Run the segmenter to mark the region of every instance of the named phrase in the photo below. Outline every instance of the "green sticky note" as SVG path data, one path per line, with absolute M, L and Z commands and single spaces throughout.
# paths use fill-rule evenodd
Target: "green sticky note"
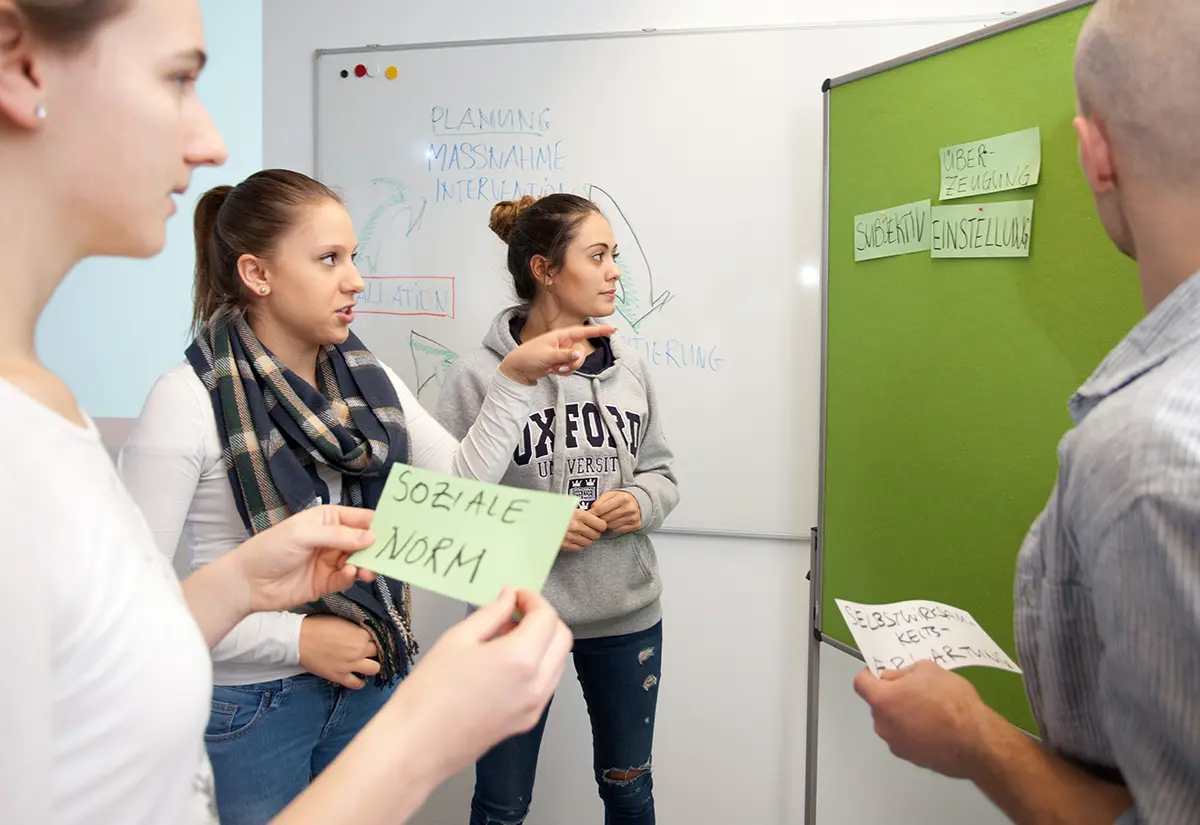
M 855 262 L 931 250 L 930 219 L 931 200 L 925 200 L 856 216 L 854 223 Z
M 1041 156 L 1040 129 L 1036 127 L 1030 129 L 940 149 L 941 186 L 939 199 L 943 201 L 1017 189 L 1037 184 L 1040 174 Z
M 504 586 L 541 591 L 557 556 L 578 501 L 575 497 L 473 481 L 396 463 L 392 469 L 371 521 L 376 543 L 350 557 L 350 563 L 431 591 L 478 606 L 496 598 Z
M 968 205 L 936 206 L 932 208 L 932 258 L 967 258 L 1028 257 L 1032 234 L 1033 200 Z

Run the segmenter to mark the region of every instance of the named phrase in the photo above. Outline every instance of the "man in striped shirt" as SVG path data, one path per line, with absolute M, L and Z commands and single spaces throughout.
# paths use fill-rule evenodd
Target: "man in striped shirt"
M 949 776 L 970 779 L 1016 823 L 1077 823 L 1185 825 L 1200 821 L 1200 0 L 1098 0 L 1080 34 L 1076 62 L 1080 159 L 1105 229 L 1120 250 L 1136 259 L 1148 316 L 1117 346 L 1070 401 L 1075 427 L 1059 445 L 1060 472 L 1050 502 L 1033 526 L 1017 561 L 1015 624 L 1028 695 L 1044 741 L 1040 746 L 985 706 L 969 682 L 928 662 L 875 679 L 864 670 L 854 687 L 872 708 L 877 732 L 898 756 Z

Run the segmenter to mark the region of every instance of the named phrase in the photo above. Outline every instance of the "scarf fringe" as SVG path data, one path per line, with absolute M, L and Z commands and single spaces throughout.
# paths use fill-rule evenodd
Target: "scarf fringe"
M 377 649 L 381 668 L 374 678 L 374 685 L 381 688 L 392 684 L 396 679 L 407 675 L 414 664 L 420 649 L 411 625 L 411 589 L 407 583 L 403 584 L 403 604 L 397 607 L 385 579 L 381 576 L 377 578 L 374 585 L 376 594 L 388 609 L 388 623 L 383 621 L 340 593 L 329 594 L 310 606 L 319 611 L 333 614 L 354 622 L 365 629 L 371 634 Z

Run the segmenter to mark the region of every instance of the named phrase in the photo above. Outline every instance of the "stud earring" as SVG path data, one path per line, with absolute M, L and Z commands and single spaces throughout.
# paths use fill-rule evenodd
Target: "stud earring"
M 42 105 L 40 104 L 35 107 L 34 112 L 35 117 L 40 120 L 46 119 L 47 115 L 47 109 Z
M 264 285 L 259 287 L 259 292 L 264 295 L 266 295 L 268 291 L 268 287 Z

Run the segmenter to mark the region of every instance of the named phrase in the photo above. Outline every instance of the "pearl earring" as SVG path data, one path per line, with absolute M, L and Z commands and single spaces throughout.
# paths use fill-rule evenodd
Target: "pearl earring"
M 47 115 L 47 109 L 42 105 L 40 104 L 35 107 L 34 114 L 37 119 L 42 120 L 46 119 Z
M 259 292 L 264 295 L 268 293 L 268 287 L 264 285 L 259 287 Z

